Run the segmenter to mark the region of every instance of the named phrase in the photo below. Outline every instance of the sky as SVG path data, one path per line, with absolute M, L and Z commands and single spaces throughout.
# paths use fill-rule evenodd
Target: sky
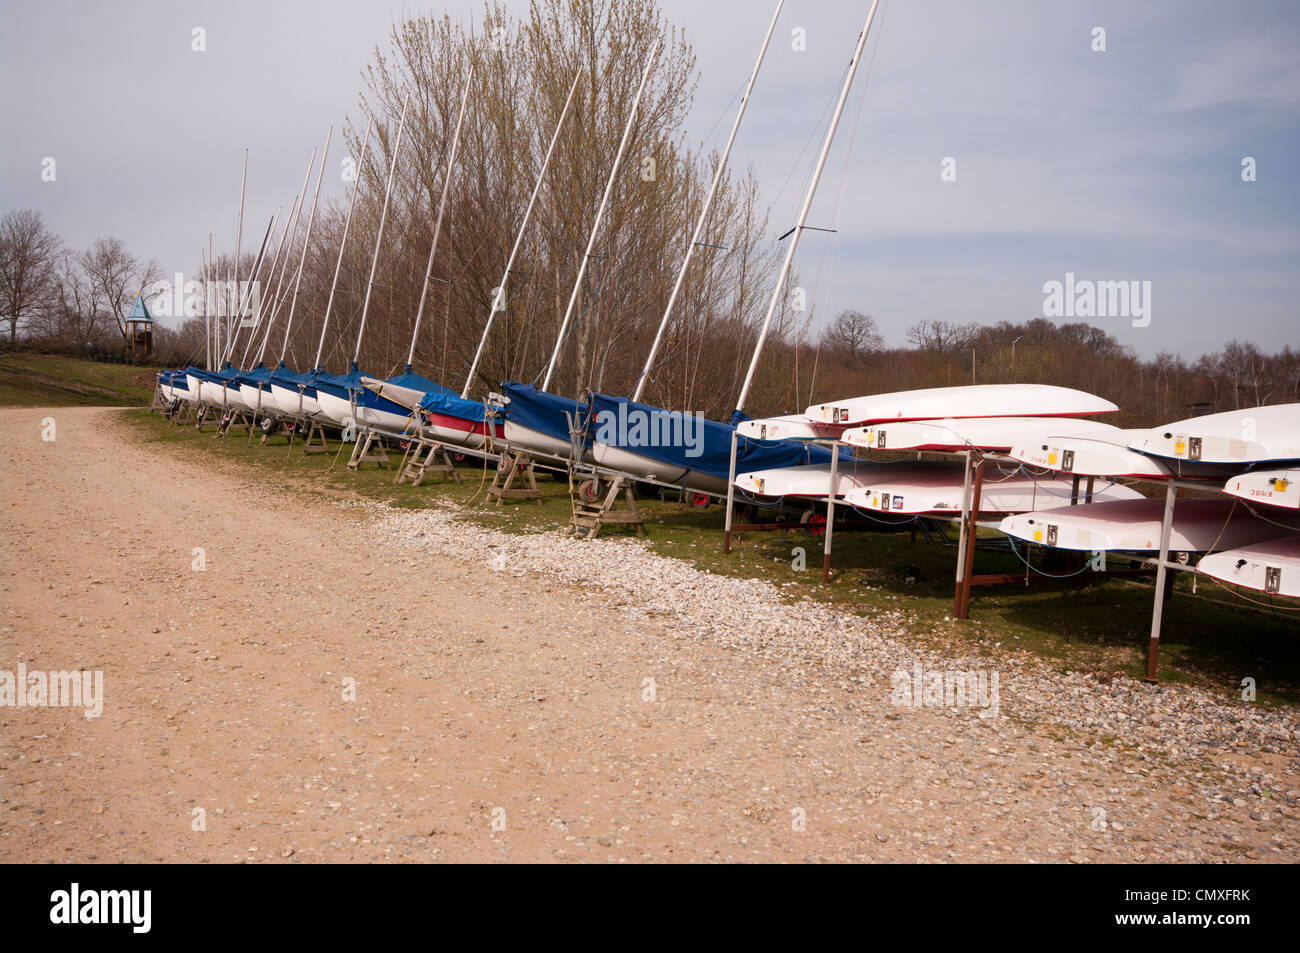
M 873 315 L 889 345 L 904 346 L 908 327 L 924 319 L 991 324 L 1046 316 L 1049 282 L 1137 282 L 1148 313 L 1083 316 L 1147 358 L 1166 351 L 1192 359 L 1235 338 L 1271 351 L 1300 339 L 1300 3 L 1245 0 L 1229 4 L 1181 0 L 1024 0 L 883 0 L 807 224 L 835 232 L 805 231 L 795 264 L 812 303 L 814 330 L 848 307 Z M 407 3 L 280 0 L 80 3 L 69 0 L 0 0 L 0 209 L 34 208 L 74 247 L 114 234 L 169 275 L 194 269 L 211 230 L 219 247 L 233 250 L 243 149 L 250 150 L 245 236 L 297 192 L 312 148 L 338 128 L 357 115 L 362 72 L 395 23 L 410 14 L 443 13 L 469 20 L 482 8 L 475 0 Z M 787 0 L 731 159 L 734 168 L 752 168 L 772 209 L 772 239 L 793 225 L 834 98 L 870 5 L 868 0 Z M 660 0 L 667 21 L 684 28 L 698 55 L 699 85 L 686 135 L 707 148 L 721 148 L 776 0 Z M 322 196 L 345 194 L 343 177 L 327 174 Z

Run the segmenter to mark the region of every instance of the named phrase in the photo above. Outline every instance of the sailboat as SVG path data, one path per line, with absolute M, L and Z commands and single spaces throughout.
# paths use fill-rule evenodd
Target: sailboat
M 321 409 L 317 399 L 316 382 L 325 373 L 321 363 L 331 315 L 352 218 L 360 187 L 373 120 L 367 124 L 345 220 L 337 258 L 312 371 L 297 374 L 285 367 L 277 367 L 268 379 L 272 399 L 284 414 L 297 419 L 315 419 L 321 416 Z
M 768 444 L 737 433 L 737 424 L 745 419 L 744 408 L 770 325 L 781 299 L 797 245 L 806 221 L 880 1 L 873 0 L 841 87 L 839 97 L 788 245 L 731 422 L 726 423 L 697 419 L 702 432 L 698 447 L 664 443 L 645 445 L 625 439 L 627 433 L 620 427 L 606 429 L 617 437 L 612 441 L 597 440 L 592 452 L 597 464 L 631 474 L 643 474 L 690 489 L 716 495 L 726 494 L 731 471 L 732 442 L 735 438 L 736 470 L 754 471 L 828 463 L 831 455 L 822 448 L 795 441 Z M 594 393 L 591 397 L 591 412 L 596 423 L 613 419 L 651 418 L 669 412 L 639 402 L 676 296 L 676 287 L 632 399 Z M 678 279 L 677 289 L 684 278 L 686 265 L 704 224 L 703 214 Z M 779 4 L 763 46 L 764 50 L 781 10 Z M 739 114 L 732 131 L 733 138 L 740 119 Z
M 579 421 L 585 420 L 588 408 L 580 399 L 564 398 L 547 391 L 565 341 L 597 239 L 636 120 L 641 99 L 654 66 L 661 44 L 657 39 L 649 54 L 635 95 L 631 103 L 622 136 L 589 235 L 587 243 L 541 387 L 519 382 L 504 382 L 499 396 L 505 418 L 504 433 L 506 444 L 511 450 L 552 459 L 557 462 L 591 462 L 589 442 Z
M 485 448 L 490 436 L 493 441 L 505 441 L 505 426 L 489 412 L 488 403 L 468 398 L 497 313 L 504 310 L 510 275 L 567 116 L 582 75 L 581 70 L 575 76 L 545 154 L 498 287 L 493 297 L 477 348 L 459 395 L 440 385 L 426 386 L 412 385 L 400 377 L 384 381 L 364 377 L 361 382 L 370 391 L 405 408 L 418 416 L 422 435 L 441 442 L 476 449 Z M 431 272 L 433 252 L 431 247 L 430 267 L 426 269 L 425 289 Z M 442 202 L 437 220 L 441 222 Z M 422 312 L 424 293 L 422 292 L 420 311 Z M 412 355 L 416 337 L 412 335 Z M 445 179 L 443 201 L 447 195 Z
M 399 374 L 384 380 L 364 375 L 359 376 L 360 388 L 351 394 L 351 413 L 358 424 L 383 430 L 401 432 L 424 431 L 418 414 L 424 400 L 431 397 L 446 401 L 458 399 L 455 391 L 414 371 L 413 364 L 440 237 L 473 76 L 472 66 L 467 76 L 448 155 L 447 164 L 419 301 L 404 370 Z M 480 421 L 483 409 L 479 405 Z
M 358 422 L 383 426 L 388 422 L 377 416 L 359 422 L 354 400 L 358 391 L 364 390 L 360 382 L 363 375 L 358 364 L 378 262 L 391 194 L 392 185 L 400 150 L 410 96 L 409 91 L 404 99 L 387 179 L 370 272 L 351 364 L 347 373 L 338 377 L 319 371 L 315 377 L 316 400 L 320 408 L 320 415 L 336 425 L 345 429 L 354 428 Z M 399 427 L 408 419 L 408 415 L 401 415 Z

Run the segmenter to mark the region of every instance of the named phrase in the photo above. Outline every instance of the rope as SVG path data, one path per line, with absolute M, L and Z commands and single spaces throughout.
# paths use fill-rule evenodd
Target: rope
M 1232 595 L 1242 600 L 1258 606 L 1284 612 L 1296 612 L 1300 613 L 1300 607 L 1288 607 L 1253 599 L 1245 595 L 1240 591 L 1240 587 L 1234 589 L 1230 589 L 1219 580 L 1211 576 L 1207 576 L 1215 585 Z
M 1007 540 L 1011 550 L 1029 570 L 1033 572 L 1048 578 L 1058 578 L 1062 579 L 1075 577 L 1089 570 L 1087 565 L 1074 572 L 1063 574 L 1059 574 L 1049 573 L 1033 566 L 1020 552 L 1013 537 L 1007 536 Z

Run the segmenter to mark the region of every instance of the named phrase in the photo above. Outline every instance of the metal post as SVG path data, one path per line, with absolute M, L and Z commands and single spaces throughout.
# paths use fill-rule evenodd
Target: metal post
M 1153 683 L 1158 680 L 1158 656 L 1165 592 L 1170 539 L 1177 487 L 1177 480 L 1168 480 L 1165 505 L 1161 530 L 1159 558 L 1157 571 L 1151 631 L 1148 654 L 1148 665 L 1145 681 Z
M 724 555 L 730 553 L 731 547 L 731 537 L 733 521 L 734 483 L 736 475 L 738 432 L 734 427 L 731 433 L 730 460 L 724 532 Z
M 824 537 L 822 577 L 821 581 L 823 585 L 828 584 L 829 579 L 836 492 L 838 488 L 838 480 L 839 440 L 832 445 L 832 455 L 829 490 L 827 500 L 827 512 Z
M 961 516 L 959 523 L 959 536 L 955 584 L 958 590 L 964 579 L 967 524 L 967 517 L 970 511 L 972 480 L 972 452 L 968 450 L 963 452 L 964 462 L 964 479 Z
M 973 576 L 975 545 L 977 539 L 978 519 L 981 505 L 982 489 L 985 462 L 982 457 L 974 469 L 972 488 L 971 503 L 967 519 L 969 526 L 965 535 L 965 549 L 963 561 L 964 571 L 957 593 L 955 611 L 957 619 L 968 619 L 971 583 Z

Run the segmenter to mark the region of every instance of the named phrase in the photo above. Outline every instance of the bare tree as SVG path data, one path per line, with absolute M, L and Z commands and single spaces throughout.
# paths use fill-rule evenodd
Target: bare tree
M 135 256 L 121 239 L 109 236 L 99 238 L 80 255 L 80 265 L 89 280 L 91 288 L 103 306 L 115 319 L 123 341 L 127 341 L 126 319 L 129 305 L 134 296 L 158 276 L 159 270 L 156 261 L 146 262 Z
M 89 345 L 100 341 L 107 327 L 108 316 L 102 300 L 96 293 L 80 262 L 81 255 L 66 252 L 58 264 L 54 291 L 49 297 L 43 320 L 44 331 L 51 341 L 80 355 L 85 353 Z
M 43 310 L 54 287 L 57 262 L 62 248 L 61 239 L 47 228 L 39 212 L 32 210 L 10 210 L 0 221 L 0 318 L 8 323 L 10 346 L 17 345 L 20 326 Z
M 856 361 L 872 352 L 882 350 L 884 341 L 873 318 L 856 310 L 846 310 L 841 312 L 822 334 L 821 345 L 824 351 Z
M 907 331 L 907 338 L 910 343 L 922 351 L 931 351 L 943 353 L 951 353 L 968 349 L 979 331 L 979 326 L 973 323 L 961 325 L 952 322 L 924 320 L 910 327 Z

